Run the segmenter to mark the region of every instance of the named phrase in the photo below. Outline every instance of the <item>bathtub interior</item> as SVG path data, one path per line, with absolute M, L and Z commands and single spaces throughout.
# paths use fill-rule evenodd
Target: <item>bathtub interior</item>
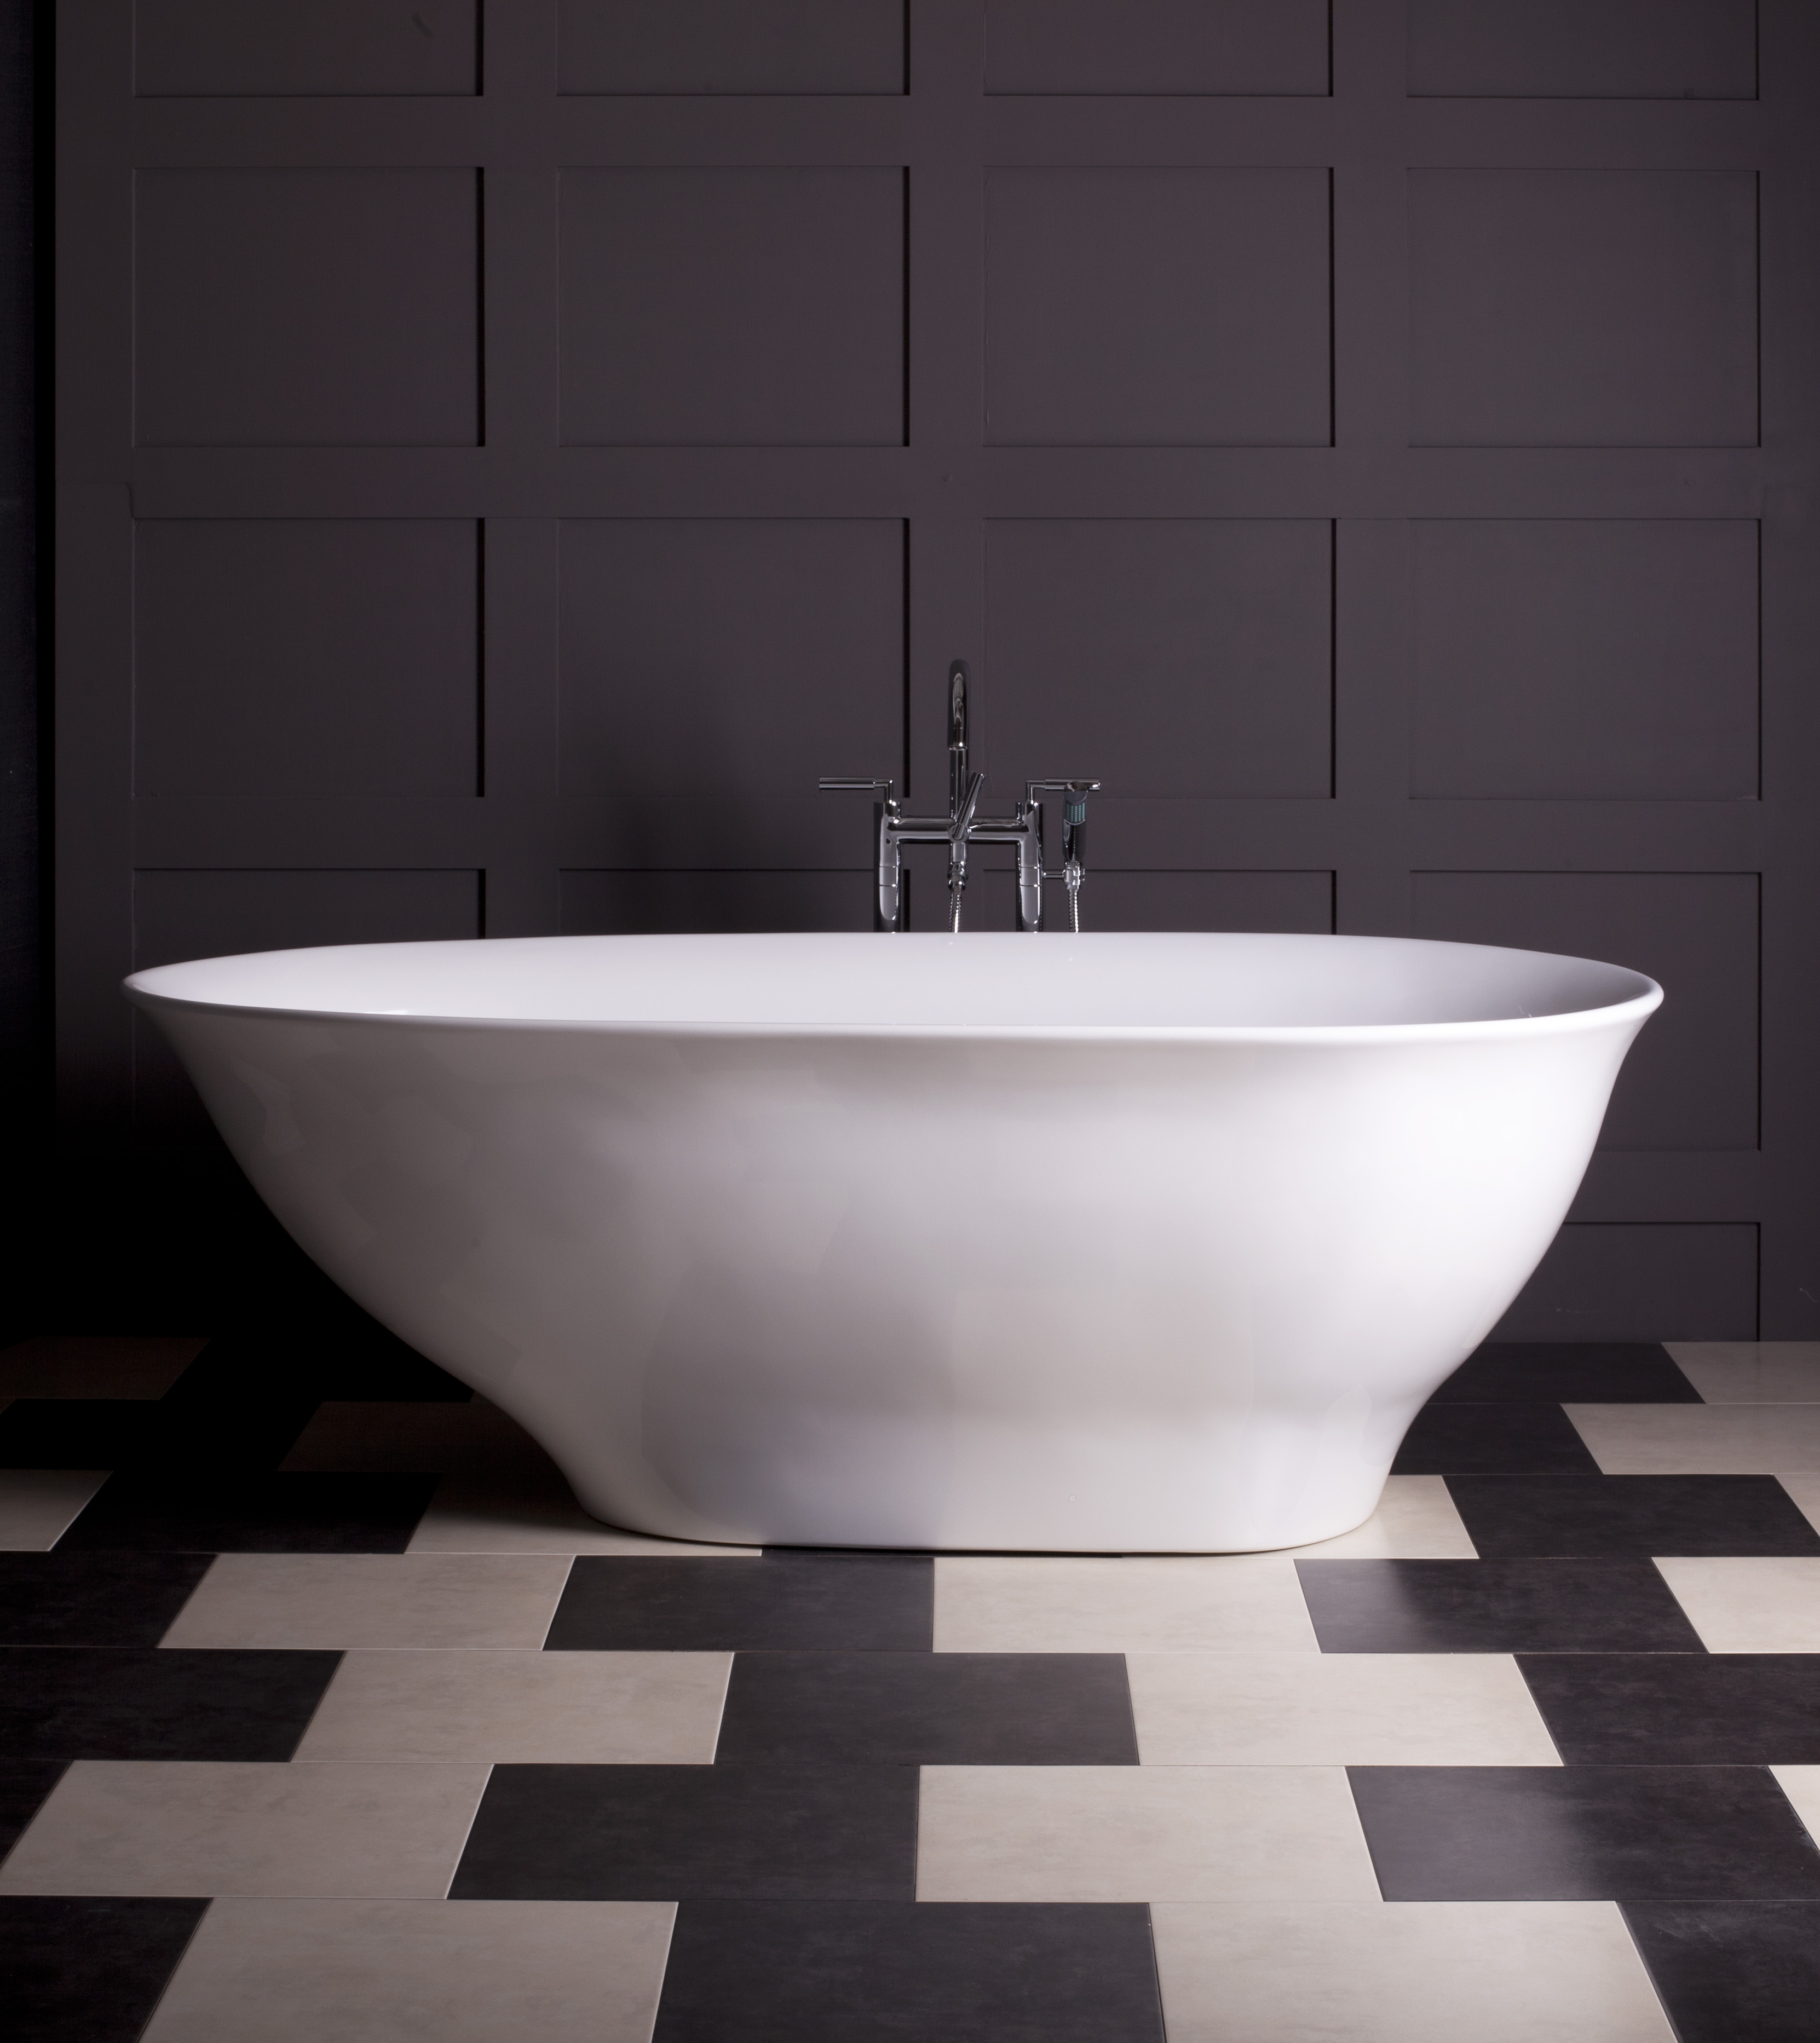
M 608 1026 L 757 1029 L 1255 1030 L 1492 1024 L 1597 1014 L 1661 998 L 1653 982 L 1636 972 L 1584 959 L 1468 945 L 1384 938 L 1293 935 L 1092 933 L 1043 940 L 1005 933 L 879 937 L 854 933 L 557 937 L 377 945 L 250 954 L 157 968 L 133 976 L 127 990 L 142 1002 L 297 1014 Z

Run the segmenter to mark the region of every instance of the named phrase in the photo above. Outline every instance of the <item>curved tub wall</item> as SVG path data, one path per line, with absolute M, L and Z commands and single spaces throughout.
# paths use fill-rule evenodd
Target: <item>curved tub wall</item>
M 305 1252 L 378 1318 L 512 1412 L 554 1454 L 588 1509 L 620 1525 L 689 1539 L 800 1543 L 1131 1551 L 1257 1549 L 1331 1537 L 1369 1516 L 1414 1411 L 1497 1320 L 1545 1250 L 1580 1182 L 1622 1058 L 1650 1002 L 1526 1033 L 1348 1031 L 1352 1041 L 703 1032 L 267 1013 L 153 1002 L 235 1156 Z

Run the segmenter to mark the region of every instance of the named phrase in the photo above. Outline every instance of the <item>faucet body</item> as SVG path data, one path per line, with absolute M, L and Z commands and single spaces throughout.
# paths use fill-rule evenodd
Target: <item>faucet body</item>
M 947 846 L 950 930 L 959 931 L 970 847 L 984 844 L 1010 845 L 1016 856 L 1019 930 L 1035 933 L 1042 927 L 1042 887 L 1044 877 L 1061 880 L 1069 890 L 1072 928 L 1079 930 L 1078 892 L 1084 877 L 1085 796 L 1100 788 L 1098 780 L 1031 780 L 1010 817 L 982 816 L 977 812 L 984 776 L 968 766 L 967 665 L 956 659 L 949 673 L 949 799 L 947 815 L 919 817 L 904 815 L 889 780 L 823 779 L 823 791 L 874 792 L 882 796 L 876 808 L 877 927 L 891 934 L 902 927 L 902 846 L 907 843 L 943 843 Z M 1042 795 L 1049 792 L 1064 796 L 1064 865 L 1058 873 L 1044 873 Z

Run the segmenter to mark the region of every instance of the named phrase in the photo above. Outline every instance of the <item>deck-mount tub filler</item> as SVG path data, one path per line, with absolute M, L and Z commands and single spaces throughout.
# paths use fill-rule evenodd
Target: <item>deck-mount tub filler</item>
M 1016 933 L 609 937 L 383 945 L 226 957 L 140 972 L 126 987 L 172 1041 L 234 1156 L 292 1237 L 347 1293 L 401 1336 L 514 1415 L 556 1458 L 586 1509 L 617 1526 L 688 1539 L 822 1545 L 1126 1552 L 1274 1549 L 1340 1535 L 1369 1516 L 1412 1414 L 1497 1321 L 1548 1247 L 1584 1171 L 1621 1060 L 1662 993 L 1638 972 L 1572 957 L 1367 937 L 1091 933 L 1034 939 Z

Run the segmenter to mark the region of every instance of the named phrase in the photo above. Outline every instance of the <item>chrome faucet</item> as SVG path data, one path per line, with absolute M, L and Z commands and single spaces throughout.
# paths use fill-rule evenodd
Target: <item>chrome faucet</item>
M 896 799 L 893 780 L 824 778 L 819 783 L 823 792 L 866 792 L 877 794 L 877 922 L 881 930 L 896 934 L 902 927 L 901 846 L 907 842 L 945 843 L 948 848 L 949 927 L 959 932 L 970 846 L 981 844 L 1009 845 L 1016 853 L 1019 930 L 1035 933 L 1042 926 L 1042 880 L 1059 880 L 1068 890 L 1071 930 L 1080 930 L 1079 893 L 1083 880 L 1086 795 L 1100 789 L 1100 782 L 1081 779 L 1028 781 L 1011 818 L 982 816 L 977 812 L 984 775 L 968 769 L 967 665 L 956 659 L 950 669 L 948 707 L 949 801 L 946 817 L 905 817 Z M 1044 872 L 1042 794 L 1063 796 L 1063 864 L 1058 872 Z

